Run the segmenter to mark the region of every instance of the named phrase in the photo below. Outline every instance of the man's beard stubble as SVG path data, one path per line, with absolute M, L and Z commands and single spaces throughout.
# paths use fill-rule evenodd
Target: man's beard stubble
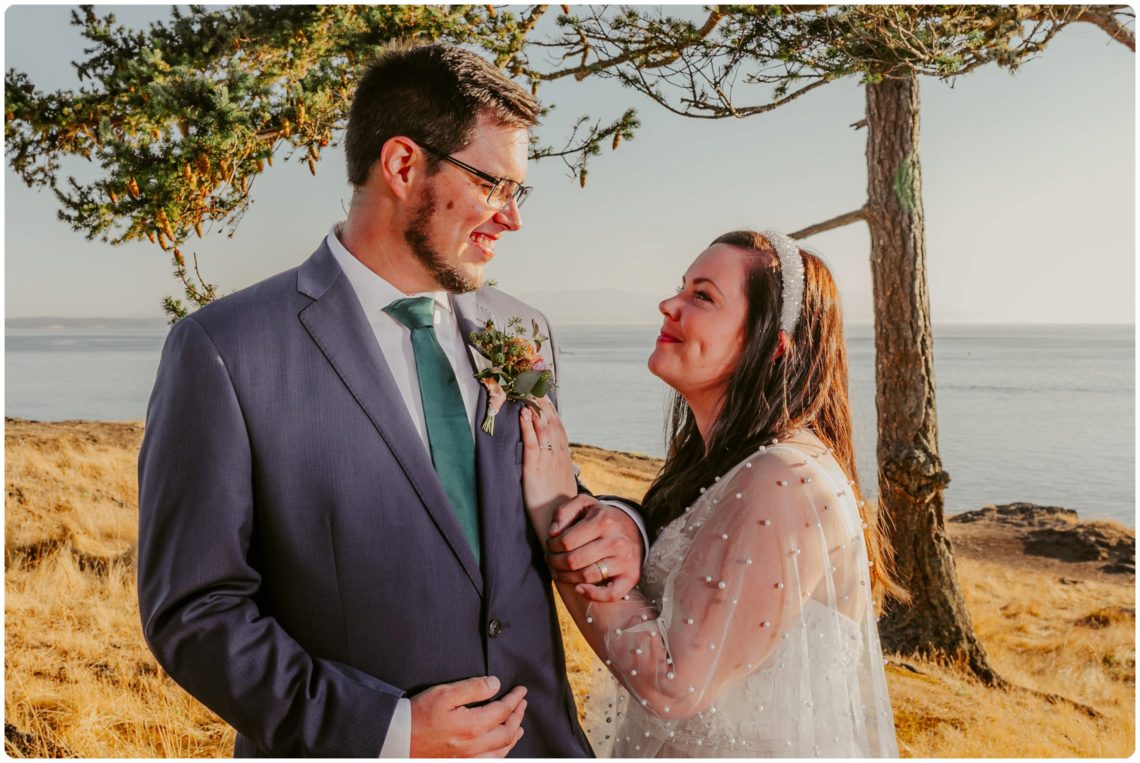
M 424 190 L 421 203 L 411 221 L 404 231 L 404 238 L 414 254 L 428 270 L 443 289 L 450 293 L 459 294 L 470 292 L 479 288 L 479 284 L 466 276 L 454 265 L 447 262 L 443 254 L 436 250 L 432 245 L 429 238 L 429 230 L 436 211 L 436 197 L 433 189 L 429 184 Z

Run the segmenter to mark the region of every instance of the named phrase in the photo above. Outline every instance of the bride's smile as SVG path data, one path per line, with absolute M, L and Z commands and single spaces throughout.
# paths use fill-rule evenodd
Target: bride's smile
M 698 413 L 698 419 L 711 419 L 739 360 L 744 341 L 744 326 L 748 311 L 748 302 L 744 287 L 748 277 L 748 261 L 757 255 L 727 244 L 717 244 L 704 251 L 686 272 L 677 293 L 658 304 L 664 320 L 656 346 L 648 361 L 649 370 L 679 392 Z

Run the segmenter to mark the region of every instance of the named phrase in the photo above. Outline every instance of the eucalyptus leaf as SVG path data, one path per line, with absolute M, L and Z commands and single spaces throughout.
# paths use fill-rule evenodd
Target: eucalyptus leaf
M 536 397 L 542 397 L 550 390 L 550 381 L 546 378 L 540 378 L 538 382 L 534 384 L 530 391 L 530 394 Z
M 542 380 L 542 374 L 538 371 L 527 371 L 517 376 L 514 386 L 514 392 L 519 395 L 523 395 L 532 394 L 532 390 Z

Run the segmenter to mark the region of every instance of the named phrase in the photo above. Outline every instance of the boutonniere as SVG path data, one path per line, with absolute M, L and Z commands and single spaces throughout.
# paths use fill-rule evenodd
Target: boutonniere
M 532 320 L 532 334 L 527 340 L 521 318 L 513 317 L 508 320 L 505 331 L 498 329 L 492 320 L 487 320 L 482 331 L 471 332 L 470 344 L 489 364 L 474 376 L 488 388 L 488 406 L 481 427 L 482 431 L 494 435 L 494 417 L 506 401 L 521 402 L 540 414 L 536 401 L 556 386 L 553 373 L 539 354 L 543 342 L 549 338 L 540 334 L 537 322 Z

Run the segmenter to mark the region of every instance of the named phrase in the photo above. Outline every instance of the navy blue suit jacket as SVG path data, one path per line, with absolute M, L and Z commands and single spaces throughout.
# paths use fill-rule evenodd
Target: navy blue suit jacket
M 162 666 L 181 685 L 238 730 L 236 756 L 377 756 L 398 700 L 436 684 L 482 675 L 498 675 L 504 693 L 516 684 L 528 687 L 524 737 L 511 755 L 572 757 L 592 754 L 576 719 L 546 564 L 526 518 L 520 490 L 522 451 L 515 404 L 504 405 L 492 436 L 476 431 L 483 565 L 477 564 L 351 286 L 324 243 L 303 265 L 206 306 L 174 326 L 167 339 L 150 404 L 140 458 L 139 597 L 145 637 Z M 499 326 L 516 315 L 550 333 L 541 314 L 495 289 L 452 297 L 464 336 L 493 316 Z M 542 350 L 552 369 L 556 359 L 549 343 Z M 485 390 L 479 401 L 479 420 L 486 405 Z

